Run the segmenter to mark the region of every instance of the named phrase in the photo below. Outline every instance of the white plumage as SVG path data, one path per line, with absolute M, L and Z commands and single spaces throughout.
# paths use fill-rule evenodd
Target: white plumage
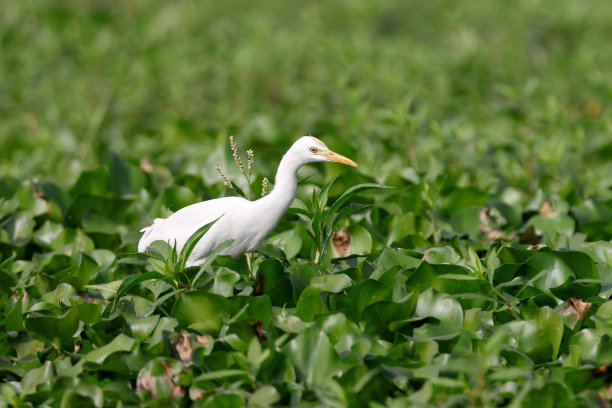
M 179 252 L 191 235 L 204 225 L 219 218 L 217 222 L 208 230 L 195 247 L 188 260 L 186 266 L 200 265 L 218 245 L 230 239 L 235 241 L 221 253 L 235 257 L 256 249 L 267 236 L 276 226 L 295 198 L 297 187 L 297 171 L 302 165 L 313 162 L 333 161 L 357 167 L 355 162 L 328 149 L 322 141 L 310 136 L 304 136 L 295 142 L 283 157 L 277 171 L 274 188 L 270 194 L 255 201 L 251 201 L 237 197 L 227 197 L 210 200 L 194 204 L 181 209 L 166 219 L 155 219 L 153 224 L 140 231 L 144 233 L 138 244 L 138 252 L 145 252 L 149 245 L 156 240 L 163 240 L 176 247 Z

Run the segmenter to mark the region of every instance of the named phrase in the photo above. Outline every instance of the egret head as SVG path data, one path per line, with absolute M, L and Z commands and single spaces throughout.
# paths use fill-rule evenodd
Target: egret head
M 311 136 L 304 136 L 297 140 L 293 145 L 290 150 L 292 153 L 305 163 L 318 162 L 336 162 L 356 167 L 358 166 L 354 161 L 346 157 L 332 151 L 320 140 Z

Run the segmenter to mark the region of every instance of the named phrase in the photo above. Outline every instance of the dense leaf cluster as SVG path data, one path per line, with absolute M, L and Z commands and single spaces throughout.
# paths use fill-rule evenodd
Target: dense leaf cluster
M 612 243 L 590 239 L 590 225 L 604 220 L 583 221 L 584 206 L 564 207 L 564 199 L 551 204 L 540 195 L 522 203 L 488 195 L 473 188 L 446 187 L 439 182 L 450 177 L 444 172 L 433 179 L 425 175 L 407 187 L 371 190 L 374 185 L 356 186 L 329 207 L 337 214 L 357 207 L 359 212 L 340 221 L 350 239 L 341 258 L 332 241 L 323 242 L 312 220 L 325 220 L 328 184 L 305 204 L 292 210 L 306 222 L 286 222 L 290 228 L 270 238 L 255 258 L 251 272 L 244 261 L 212 255 L 202 267 L 183 268 L 190 244 L 179 255 L 164 242 L 155 242 L 148 257 L 122 252 L 131 247 L 126 230 L 142 200 L 130 192 L 147 185 L 148 176 L 115 156 L 108 166 L 85 172 L 68 192 L 52 184 L 2 179 L 2 344 L 2 402 L 11 406 L 48 404 L 70 406 L 80 401 L 97 406 L 196 402 L 204 406 L 224 406 L 317 403 L 342 406 L 433 403 L 503 405 L 516 401 L 548 401 L 567 405 L 595 403 L 598 391 L 607 392 L 612 330 L 611 272 Z M 386 203 L 405 204 L 400 214 L 381 217 Z M 443 201 L 428 199 L 438 189 Z M 316 254 L 322 254 L 320 263 L 310 262 Z M 113 183 L 123 183 L 123 193 Z

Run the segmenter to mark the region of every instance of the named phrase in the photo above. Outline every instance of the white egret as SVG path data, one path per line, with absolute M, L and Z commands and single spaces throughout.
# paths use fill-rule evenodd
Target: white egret
M 255 250 L 276 226 L 291 204 L 295 197 L 297 189 L 297 171 L 303 165 L 314 162 L 337 162 L 357 167 L 356 163 L 350 159 L 332 151 L 321 141 L 311 136 L 304 136 L 295 142 L 282 158 L 276 174 L 274 189 L 266 196 L 254 201 L 250 201 L 240 197 L 228 197 L 209 200 L 184 207 L 166 219 L 155 219 L 153 224 L 141 230 L 144 234 L 138 243 L 138 252 L 145 252 L 149 245 L 156 240 L 163 240 L 175 246 L 179 253 L 191 235 L 203 226 L 217 219 L 216 223 L 207 231 L 197 244 L 188 259 L 185 266 L 195 266 L 204 262 L 206 258 L 217 246 L 231 238 L 234 242 L 220 253 L 224 255 L 230 255 L 235 258 L 245 253 Z

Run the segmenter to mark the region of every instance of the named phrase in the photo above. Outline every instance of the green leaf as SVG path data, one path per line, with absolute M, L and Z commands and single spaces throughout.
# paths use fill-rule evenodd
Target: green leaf
M 199 267 L 199 269 L 196 275 L 192 280 L 192 286 L 197 287 L 199 280 L 204 272 L 217 258 L 223 250 L 229 247 L 233 242 L 233 240 L 228 240 L 218 245 L 218 246 L 208 255 L 206 259 Z
M 216 294 L 196 290 L 188 292 L 184 292 L 179 295 L 175 304 L 172 310 L 172 316 L 176 318 L 183 327 L 190 327 L 199 332 L 205 334 L 216 334 L 220 329 L 223 323 L 223 318 L 230 318 L 229 303 L 227 298 Z
M 36 225 L 31 212 L 27 211 L 23 211 L 14 214 L 9 220 L 5 227 L 4 227 L 8 234 L 8 242 L 14 245 L 25 245 L 29 240 Z
M 28 313 L 24 321 L 25 330 L 34 338 L 51 343 L 59 347 L 62 342 L 69 340 L 75 335 L 79 327 L 79 313 L 77 307 L 72 307 L 63 314 L 58 316 L 45 315 L 38 312 Z
M 349 287 L 345 289 L 346 295 L 339 300 L 339 303 L 344 306 L 347 316 L 355 321 L 359 321 L 365 308 L 372 303 L 391 300 L 392 290 L 384 283 L 371 279 L 367 279 L 357 284 Z
M 326 293 L 319 288 L 310 286 L 302 291 L 297 302 L 296 307 L 295 316 L 306 322 L 312 321 L 317 315 L 329 312 L 325 301 Z
M 269 385 L 264 385 L 256 390 L 249 399 L 249 407 L 267 407 L 271 406 L 280 400 L 280 395 L 277 390 L 273 386 Z
M 85 361 L 100 364 L 104 363 L 107 358 L 114 353 L 119 352 L 130 352 L 134 350 L 137 345 L 137 341 L 133 338 L 127 336 L 123 334 L 120 334 L 107 344 L 91 351 L 85 355 Z
M 147 362 L 139 371 L 136 381 L 138 385 L 139 395 L 143 401 L 155 401 L 151 406 L 156 406 L 160 405 L 164 406 L 181 399 L 183 393 L 180 386 L 175 382 L 178 382 L 183 368 L 181 361 L 166 357 L 157 357 Z
M 414 288 L 420 291 L 424 291 L 430 287 L 440 292 L 450 294 L 473 293 L 480 293 L 487 294 L 490 290 L 490 286 L 488 282 L 473 275 L 466 269 L 458 265 L 442 264 L 431 264 L 424 261 L 414 272 L 410 273 L 406 282 L 406 286 L 410 289 Z
M 486 205 L 487 199 L 487 194 L 473 187 L 465 187 L 457 189 L 450 193 L 446 199 L 446 202 L 443 208 L 443 213 L 448 216 L 450 216 L 465 208 L 475 206 L 482 206 Z
M 562 319 L 548 306 L 544 306 L 528 316 L 526 321 L 512 321 L 503 326 L 518 343 L 518 348 L 537 363 L 556 359 L 559 352 L 561 342 L 563 335 L 564 328 Z
M 418 297 L 418 292 L 413 292 L 412 294 L 407 296 L 406 298 L 396 302 L 388 301 L 382 301 L 373 303 L 369 305 L 364 309 L 362 317 L 363 320 L 376 327 L 375 333 L 383 333 L 389 331 L 389 326 L 392 322 L 410 319 L 413 315 L 416 309 Z
M 117 294 L 119 287 L 123 284 L 123 280 L 118 280 L 104 284 L 86 285 L 83 287 L 94 290 L 99 291 L 102 296 L 107 300 L 113 299 Z
M 532 389 L 522 401 L 522 406 L 531 407 L 535 407 L 566 408 L 571 406 L 569 393 L 566 387 L 557 382 L 552 382 L 545 384 L 541 389 Z
M 341 368 L 339 359 L 329 339 L 325 333 L 317 328 L 313 327 L 305 330 L 289 343 L 282 348 L 283 352 L 290 360 L 295 367 L 299 377 L 307 386 L 325 386 L 326 382 L 334 376 L 341 374 Z
M 26 373 L 21 382 L 21 390 L 24 395 L 30 394 L 36 391 L 36 387 L 40 384 L 45 384 L 54 380 L 57 376 L 54 364 L 50 361 L 47 361 L 43 366 L 31 370 Z
M 257 272 L 259 281 L 257 285 L 261 285 L 263 289 L 262 293 L 269 296 L 273 305 L 282 306 L 292 299 L 292 294 L 293 288 L 289 279 L 281 262 L 276 259 L 265 259 L 259 266 Z
M 444 294 L 438 293 L 434 289 L 429 288 L 419 295 L 417 304 L 416 313 L 418 316 L 425 317 L 434 317 L 439 320 L 441 325 L 456 326 L 463 326 L 463 311 L 460 304 L 455 300 Z
M 130 329 L 130 334 L 136 339 L 141 342 L 145 341 L 153 332 L 159 321 L 160 315 L 153 315 L 146 317 L 126 317 L 127 322 Z
M 353 283 L 349 276 L 345 274 L 334 274 L 336 275 L 331 275 L 315 276 L 311 279 L 310 286 L 318 289 L 322 291 L 325 291 L 337 293 L 351 285 Z
M 338 198 L 325 214 L 326 218 L 328 218 L 332 215 L 338 212 L 339 208 L 345 203 L 354 196 L 359 193 L 370 189 L 379 188 L 389 188 L 383 185 L 368 183 L 353 186 L 346 191 L 342 196 Z
M 199 241 L 210 228 L 218 221 L 220 217 L 204 225 L 191 235 L 184 245 L 179 256 L 178 261 L 177 267 L 179 271 L 183 270 L 187 261 L 193 250 Z M 219 245 L 221 246 L 226 244 L 225 242 Z
M 216 273 L 213 285 L 211 292 L 226 297 L 233 295 L 234 286 L 240 279 L 240 275 L 236 272 L 226 268 L 219 268 Z

